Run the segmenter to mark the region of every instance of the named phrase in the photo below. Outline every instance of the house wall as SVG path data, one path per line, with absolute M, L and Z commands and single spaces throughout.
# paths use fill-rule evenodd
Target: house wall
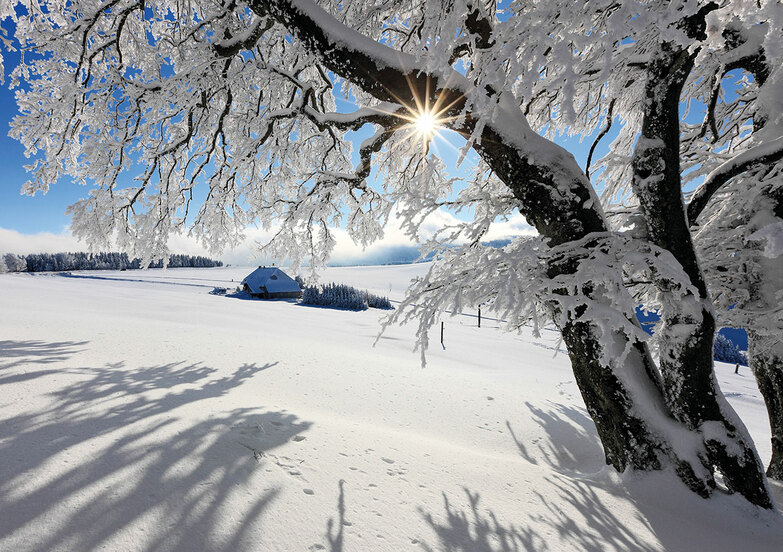
M 269 298 L 300 298 L 303 292 L 299 291 L 297 292 L 283 292 L 273 293 L 267 294 Z
M 302 291 L 294 292 L 283 292 L 269 293 L 264 291 L 260 293 L 256 293 L 250 292 L 251 296 L 264 299 L 272 299 L 295 298 L 301 298 L 302 294 Z

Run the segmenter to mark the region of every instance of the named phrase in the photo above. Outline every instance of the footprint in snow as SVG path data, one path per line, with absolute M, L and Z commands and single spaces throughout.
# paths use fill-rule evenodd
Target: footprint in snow
M 385 457 L 380 458 L 385 462 L 389 464 L 394 464 L 395 462 L 395 460 Z

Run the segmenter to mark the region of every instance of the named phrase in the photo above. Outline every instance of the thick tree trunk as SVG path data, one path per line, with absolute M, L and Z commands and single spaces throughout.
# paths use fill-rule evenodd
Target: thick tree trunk
M 708 496 L 714 484 L 713 477 L 701 466 L 692 466 L 679 458 L 667 440 L 665 426 L 672 422 L 661 393 L 661 383 L 648 349 L 642 342 L 629 343 L 629 335 L 619 330 L 607 336 L 592 323 L 577 316 L 570 318 L 560 329 L 569 354 L 576 382 L 601 439 L 607 463 L 622 473 L 628 467 L 642 471 L 659 470 L 667 459 L 686 485 L 701 496 Z M 559 171 L 561 176 L 571 175 L 556 183 L 550 182 L 551 167 L 542 168 L 532 164 L 496 132 L 491 125 L 487 125 L 476 149 L 520 202 L 520 211 L 553 246 L 582 239 L 591 234 L 599 235 L 609 232 L 597 200 L 581 170 Z M 566 259 L 550 266 L 548 276 L 552 278 L 574 273 L 578 266 L 578 259 Z M 618 358 L 629 345 L 630 351 L 622 367 L 601 359 Z M 580 292 L 593 301 L 603 300 L 591 289 L 584 289 Z M 627 296 L 628 318 L 635 322 L 631 298 Z M 576 164 L 572 157 L 562 162 Z M 608 346 L 613 349 L 606 355 Z
M 749 329 L 749 363 L 765 402 L 769 417 L 771 432 L 772 455 L 766 472 L 768 477 L 783 481 L 783 342 L 779 336 L 761 335 Z
M 763 397 L 768 412 L 772 438 L 772 456 L 766 472 L 767 477 L 783 480 L 783 341 L 779 335 L 770 335 L 767 325 L 769 314 L 746 317 L 744 321 L 749 339 L 749 363 Z M 712 179 L 705 182 L 696 192 L 687 208 L 689 224 L 694 224 L 714 193 L 735 176 L 757 165 L 771 164 L 780 159 L 780 151 L 760 156 L 717 173 Z M 765 313 L 773 312 L 775 307 L 776 283 L 768 276 L 779 270 L 771 259 L 762 259 L 756 262 L 763 266 L 745 272 L 750 296 L 750 303 L 739 308 L 751 307 L 750 312 Z M 751 72 L 761 85 L 765 82 L 770 71 L 764 51 L 762 50 L 736 60 L 725 69 L 743 68 Z M 769 193 L 773 214 L 783 220 L 783 189 L 774 187 Z M 767 117 L 753 117 L 754 131 L 758 131 L 767 121 Z
M 570 318 L 560 329 L 569 354 L 575 378 L 588 411 L 595 424 L 603 446 L 607 463 L 621 472 L 628 468 L 644 471 L 661 469 L 668 460 L 685 484 L 702 496 L 707 496 L 714 485 L 712 477 L 700 466 L 692 466 L 680 459 L 667 441 L 662 426 L 675 421 L 670 418 L 661 392 L 660 381 L 647 347 L 639 342 L 629 343 L 629 336 L 619 330 L 608 336 L 590 322 L 578 316 Z M 598 201 L 580 170 L 570 172 L 571 177 L 556 183 L 550 181 L 545 168 L 534 166 L 489 125 L 484 130 L 481 143 L 475 146 L 484 159 L 520 201 L 520 211 L 553 246 L 582 239 L 591 234 L 599 235 L 608 232 Z M 549 278 L 575 273 L 578 266 L 578 259 L 566 259 L 549 267 Z M 616 358 L 630 345 L 631 350 L 622 367 L 601 359 Z M 580 292 L 594 301 L 602 301 L 590 288 Z M 632 302 L 629 295 L 627 299 L 628 315 L 634 324 Z M 615 349 L 607 355 L 606 346 Z M 618 376 L 618 370 L 624 373 L 624 377 Z M 653 420 L 657 415 L 664 419 Z
M 754 504 L 767 508 L 772 506 L 761 464 L 746 430 L 720 392 L 714 376 L 712 359 L 715 324 L 708 292 L 692 241 L 681 192 L 679 140 L 680 132 L 679 100 L 682 88 L 693 67 L 695 52 L 663 42 L 652 56 L 648 66 L 648 79 L 642 131 L 634 153 L 633 166 L 634 171 L 633 186 L 646 222 L 649 241 L 671 252 L 686 273 L 699 296 L 688 293 L 678 301 L 670 301 L 664 306 L 659 334 L 660 348 L 660 364 L 666 400 L 675 418 L 690 428 L 703 433 L 709 463 L 721 472 L 729 490 L 741 494 Z M 690 30 L 695 37 L 701 31 L 696 27 Z
M 634 151 L 633 166 L 634 171 L 633 188 L 638 198 L 647 228 L 648 239 L 656 245 L 671 252 L 680 264 L 698 293 L 698 298 L 688 293 L 682 302 L 667 304 L 662 315 L 662 326 L 659 331 L 661 347 L 660 364 L 667 399 L 676 418 L 694 428 L 703 420 L 714 419 L 720 413 L 714 401 L 705 401 L 703 395 L 712 391 L 712 351 L 715 323 L 710 307 L 706 285 L 696 257 L 681 197 L 679 145 L 679 100 L 681 88 L 692 69 L 694 55 L 686 50 L 663 44 L 649 62 L 649 78 L 641 136 Z
M 652 471 L 664 468 L 666 462 L 670 463 L 677 475 L 689 489 L 703 497 L 707 498 L 715 487 L 715 482 L 707 465 L 694 466 L 679 457 L 659 427 L 654 427 L 653 418 L 659 417 L 658 422 L 664 425 L 677 424 L 674 420 L 667 419 L 666 408 L 662 398 L 655 389 L 646 389 L 646 404 L 641 405 L 639 396 L 633 396 L 615 368 L 599 361 L 601 354 L 599 347 L 603 346 L 596 338 L 595 328 L 584 322 L 575 321 L 567 324 L 561 330 L 568 349 L 574 375 L 588 411 L 595 424 L 604 449 L 606 462 L 621 473 L 628 468 L 640 471 Z M 634 378 L 636 386 L 656 386 L 648 376 L 650 368 L 654 370 L 646 346 L 637 341 L 624 363 L 623 370 Z M 627 340 L 627 336 L 616 333 L 609 339 L 622 347 Z M 658 410 L 657 417 L 647 408 Z
M 662 445 L 651 437 L 644 420 L 632 414 L 633 401 L 625 387 L 611 368 L 598 361 L 601 351 L 596 349 L 599 345 L 594 338 L 594 329 L 584 322 L 570 321 L 561 329 L 564 341 L 567 347 L 576 381 L 588 410 L 595 424 L 603 445 L 607 464 L 611 465 L 621 472 L 629 466 L 639 470 L 660 469 L 661 465 L 658 456 Z M 637 446 L 628 446 L 632 442 L 637 442 Z

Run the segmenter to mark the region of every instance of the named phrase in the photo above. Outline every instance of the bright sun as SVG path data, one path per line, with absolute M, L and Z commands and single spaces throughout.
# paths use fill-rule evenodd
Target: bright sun
M 413 123 L 413 125 L 417 133 L 424 138 L 428 138 L 434 135 L 439 125 L 439 121 L 433 113 L 432 111 L 423 111 L 417 115 Z

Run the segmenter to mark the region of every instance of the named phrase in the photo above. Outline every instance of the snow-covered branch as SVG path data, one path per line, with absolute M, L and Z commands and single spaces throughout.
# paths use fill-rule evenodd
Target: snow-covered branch
M 701 185 L 695 190 L 687 207 L 688 219 L 691 225 L 695 224 L 697 219 L 715 193 L 726 183 L 731 179 L 741 174 L 759 167 L 770 166 L 783 159 L 783 135 L 767 142 L 759 144 L 739 154 L 720 165 L 709 174 Z
M 652 308 L 662 308 L 670 302 L 698 295 L 698 291 L 688 283 L 688 277 L 670 253 L 645 242 L 610 233 L 588 235 L 584 239 L 553 247 L 540 237 L 517 240 L 502 248 L 476 244 L 460 249 L 445 249 L 426 275 L 413 283 L 398 309 L 387 317 L 383 325 L 417 322 L 417 347 L 421 352 L 423 364 L 428 344 L 428 331 L 446 314 L 453 316 L 478 308 L 495 313 L 505 331 L 517 331 L 523 326 L 532 325 L 535 334 L 549 322 L 560 328 L 576 318 L 595 324 L 603 333 L 625 332 L 631 343 L 648 340 L 650 336 L 641 329 L 629 304 L 622 299 L 624 286 L 634 282 L 646 282 L 651 299 L 647 304 Z M 617 358 L 605 358 L 606 362 L 622 364 L 624 356 Z

